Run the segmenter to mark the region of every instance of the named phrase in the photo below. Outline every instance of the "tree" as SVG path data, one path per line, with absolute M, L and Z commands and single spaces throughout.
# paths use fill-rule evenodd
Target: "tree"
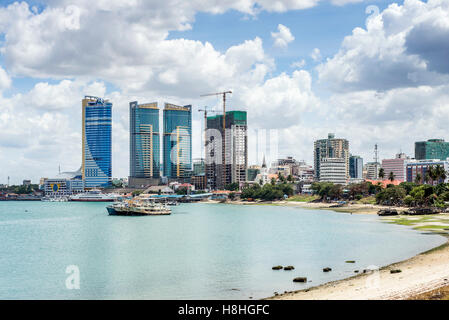
M 392 183 L 395 179 L 395 176 L 393 172 L 390 172 L 389 177 L 389 179 Z
M 415 179 L 415 183 L 417 184 L 421 184 L 421 182 L 422 178 L 420 173 L 417 173 Z
M 292 175 L 290 173 L 287 178 L 288 183 L 289 182 L 293 182 L 294 180 Z
M 225 186 L 225 189 L 231 191 L 238 191 L 239 189 L 239 184 L 238 182 L 234 182 Z
M 380 168 L 379 171 L 379 175 L 378 173 L 379 177 L 379 178 L 383 179 L 385 177 L 385 173 L 383 168 Z

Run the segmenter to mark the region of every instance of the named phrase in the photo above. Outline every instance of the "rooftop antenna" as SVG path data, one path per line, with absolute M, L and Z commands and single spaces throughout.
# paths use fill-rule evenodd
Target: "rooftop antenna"
M 59 164 L 59 169 L 58 170 L 60 175 L 61 173 L 61 166 Z
M 376 142 L 374 149 L 374 159 L 375 163 L 378 163 L 378 146 Z
M 8 183 L 7 184 L 9 188 L 10 182 L 10 176 L 7 177 Z

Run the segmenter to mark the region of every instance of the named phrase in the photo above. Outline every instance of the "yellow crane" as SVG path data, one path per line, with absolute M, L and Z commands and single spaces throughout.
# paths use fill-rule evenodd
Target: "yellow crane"
M 223 127 L 222 148 L 222 155 L 223 175 L 223 187 L 225 187 L 226 183 L 226 158 L 225 160 L 226 142 L 225 132 L 226 128 L 226 95 L 228 94 L 232 94 L 232 91 L 227 91 L 215 93 L 201 95 L 201 97 L 212 96 L 217 96 L 222 95 L 223 99 Z

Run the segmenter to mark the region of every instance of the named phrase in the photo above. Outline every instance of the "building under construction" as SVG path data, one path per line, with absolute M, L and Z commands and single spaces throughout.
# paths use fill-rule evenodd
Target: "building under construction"
M 224 189 L 226 185 L 236 182 L 242 185 L 246 180 L 246 171 L 248 164 L 247 118 L 247 111 L 227 111 L 225 118 L 226 128 L 223 130 L 223 115 L 207 117 L 206 132 L 206 169 L 207 185 L 209 189 Z M 223 135 L 225 138 L 225 144 L 223 144 Z

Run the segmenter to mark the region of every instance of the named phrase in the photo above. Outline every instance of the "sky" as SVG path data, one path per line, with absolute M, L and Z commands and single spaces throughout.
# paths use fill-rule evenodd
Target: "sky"
M 414 142 L 434 138 L 449 139 L 446 120 L 449 115 L 449 0 L 406 1 L 362 0 L 195 0 L 189 1 L 117 0 L 79 1 L 59 0 L 38 0 L 17 2 L 0 0 L 0 185 L 10 176 L 12 185 L 28 178 L 37 183 L 40 177 L 55 177 L 60 166 L 62 171 L 74 171 L 81 165 L 81 100 L 85 94 L 108 98 L 113 104 L 113 177 L 126 177 L 129 173 L 129 101 L 168 103 L 193 106 L 193 158 L 201 157 L 203 114 L 197 110 L 206 106 L 221 110 L 221 100 L 216 97 L 200 98 L 201 94 L 231 90 L 227 110 L 244 110 L 248 113 L 250 164 L 260 164 L 266 152 L 270 161 L 277 157 L 290 156 L 313 163 L 313 140 L 327 137 L 330 132 L 349 141 L 351 154 L 363 156 L 365 162 L 373 161 L 374 145 L 378 144 L 380 158 L 391 158 L 401 151 L 414 156 Z M 266 131 L 278 139 L 276 154 L 261 146 Z

